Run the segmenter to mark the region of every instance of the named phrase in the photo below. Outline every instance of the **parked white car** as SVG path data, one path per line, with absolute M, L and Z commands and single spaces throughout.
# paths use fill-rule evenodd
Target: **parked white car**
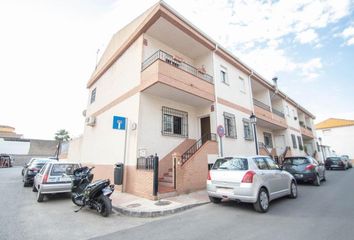
M 291 198 L 297 198 L 297 184 L 295 178 L 289 173 L 281 169 L 272 159 L 267 156 L 256 156 L 248 157 L 236 156 L 234 157 L 226 157 L 217 159 L 211 170 L 209 171 L 207 183 L 207 190 L 210 200 L 214 203 L 219 203 L 223 199 L 228 199 L 242 202 L 253 203 L 254 209 L 259 212 L 266 212 L 269 208 L 269 202 L 277 198 L 288 196 Z

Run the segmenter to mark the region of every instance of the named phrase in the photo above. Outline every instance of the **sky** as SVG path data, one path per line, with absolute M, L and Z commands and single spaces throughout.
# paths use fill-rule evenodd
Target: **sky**
M 112 35 L 154 4 L 156 0 L 135 1 L 131 0 L 31 0 L 0 0 L 0 125 L 9 125 L 15 127 L 17 133 L 24 134 L 25 138 L 53 139 L 55 132 L 60 129 L 67 129 L 73 138 L 83 133 L 84 119 L 82 112 L 87 105 L 88 95 L 86 85 L 96 65 L 96 60 L 104 50 Z M 205 33 L 230 51 L 267 80 L 277 76 L 280 89 L 316 116 L 316 123 L 331 117 L 354 120 L 354 0 L 279 0 L 275 1 L 257 0 L 165 0 L 165 2 Z

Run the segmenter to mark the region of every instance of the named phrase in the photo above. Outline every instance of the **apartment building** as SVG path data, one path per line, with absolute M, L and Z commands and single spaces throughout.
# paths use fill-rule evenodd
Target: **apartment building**
M 125 164 L 123 190 L 141 196 L 152 198 L 152 186 L 151 155 L 159 155 L 159 194 L 179 194 L 205 188 L 208 167 L 208 163 L 213 163 L 219 155 L 252 155 L 256 154 L 254 131 L 249 117 L 253 112 L 257 118 L 256 128 L 260 153 L 279 158 L 289 155 L 303 155 L 316 153 L 315 136 L 313 129 L 313 115 L 271 84 L 217 43 L 203 33 L 163 2 L 159 2 L 114 35 L 87 85 L 89 92 L 88 105 L 85 111 L 86 123 L 82 138 L 74 140 L 69 147 L 68 158 L 96 166 L 96 176 L 112 178 L 114 163 L 121 162 Z M 225 135 L 221 140 L 216 134 L 218 126 L 223 126 Z

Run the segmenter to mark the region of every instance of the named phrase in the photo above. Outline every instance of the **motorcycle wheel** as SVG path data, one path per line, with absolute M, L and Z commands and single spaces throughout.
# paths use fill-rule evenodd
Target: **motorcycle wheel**
M 76 202 L 75 197 L 75 195 L 73 194 L 71 194 L 71 199 L 74 204 L 78 206 L 83 206 L 81 205 L 80 204 Z
M 101 205 L 100 214 L 104 217 L 108 217 L 112 209 L 111 200 L 106 196 L 102 194 L 103 195 L 99 196 L 97 200 L 100 205 Z

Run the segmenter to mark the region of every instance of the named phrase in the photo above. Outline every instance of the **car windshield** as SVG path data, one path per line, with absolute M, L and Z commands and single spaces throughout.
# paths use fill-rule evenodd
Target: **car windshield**
M 78 165 L 76 164 L 54 164 L 52 168 L 51 173 L 50 175 L 55 176 L 60 176 L 64 174 L 64 173 L 69 175 L 73 175 L 73 171 L 78 168 Z
M 248 163 L 247 159 L 243 158 L 221 158 L 223 159 L 218 159 L 213 166 L 212 169 L 219 170 L 248 170 Z
M 286 165 L 302 165 L 310 163 L 308 159 L 306 158 L 287 158 L 285 159 L 283 164 Z

